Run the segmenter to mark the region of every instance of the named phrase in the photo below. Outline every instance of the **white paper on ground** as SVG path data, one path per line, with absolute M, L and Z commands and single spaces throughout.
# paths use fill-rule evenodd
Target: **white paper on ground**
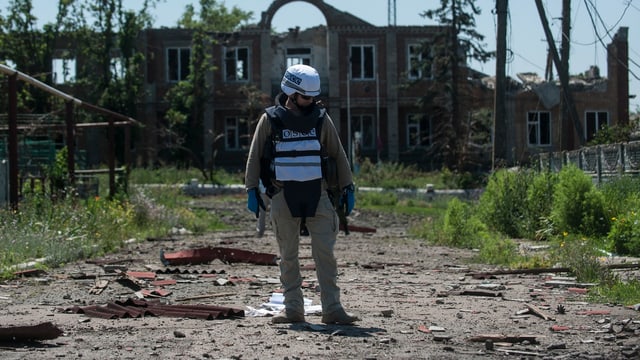
M 274 316 L 284 310 L 284 303 L 283 305 L 284 298 L 283 294 L 279 293 L 272 293 L 268 303 L 261 304 L 259 308 L 255 308 L 247 306 L 248 311 L 245 312 L 245 316 L 251 317 Z M 303 298 L 304 303 L 305 315 L 316 314 L 321 313 L 322 309 L 321 305 L 313 305 L 311 299 Z

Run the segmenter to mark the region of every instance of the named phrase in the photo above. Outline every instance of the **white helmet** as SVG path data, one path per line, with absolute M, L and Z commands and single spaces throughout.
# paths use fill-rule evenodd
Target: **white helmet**
M 302 95 L 309 96 L 318 96 L 320 93 L 320 79 L 317 70 L 310 66 L 301 64 L 297 64 L 289 67 L 284 74 L 281 84 L 281 88 L 284 93 L 289 96 L 296 92 Z

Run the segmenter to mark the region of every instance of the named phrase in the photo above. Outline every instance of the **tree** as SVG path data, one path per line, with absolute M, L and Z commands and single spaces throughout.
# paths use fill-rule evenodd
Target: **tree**
M 484 50 L 482 42 L 484 37 L 475 30 L 475 15 L 479 15 L 482 11 L 475 4 L 475 0 L 440 0 L 440 7 L 436 9 L 425 11 L 421 15 L 430 19 L 436 19 L 441 26 L 431 45 L 423 44 L 423 68 L 433 69 L 433 79 L 430 83 L 427 93 L 420 99 L 419 104 L 434 120 L 433 143 L 432 151 L 440 155 L 445 166 L 454 170 L 464 170 L 466 163 L 468 133 L 472 130 L 464 120 L 466 114 L 462 114 L 462 108 L 469 96 L 466 92 L 466 65 L 468 57 L 486 63 L 494 54 Z
M 169 91 L 166 97 L 170 104 L 170 108 L 166 116 L 168 128 L 166 133 L 172 140 L 174 148 L 169 151 L 185 166 L 194 165 L 201 169 L 205 178 L 210 178 L 205 169 L 212 169 L 215 159 L 204 159 L 203 152 L 204 139 L 202 135 L 204 124 L 205 110 L 213 97 L 213 88 L 207 77 L 218 68 L 212 65 L 211 50 L 216 41 L 214 35 L 221 32 L 228 33 L 238 29 L 242 23 L 248 21 L 252 16 L 252 12 L 245 12 L 235 7 L 230 10 L 216 0 L 199 0 L 200 9 L 198 14 L 192 5 L 187 5 L 183 14 L 178 23 L 179 27 L 192 30 L 192 42 L 189 73 L 186 79 L 180 82 Z M 207 135 L 213 139 L 213 143 L 222 137 L 210 131 Z
M 136 116 L 138 99 L 142 92 L 141 68 L 144 63 L 143 54 L 136 49 L 137 38 L 142 29 L 151 26 L 151 18 L 147 10 L 159 0 L 144 0 L 139 3 L 141 10 L 137 13 L 123 9 L 123 0 L 59 0 L 56 22 L 46 24 L 40 29 L 36 28 L 36 19 L 32 14 L 33 6 L 31 0 L 11 0 L 8 9 L 9 16 L 0 20 L 0 58 L 13 60 L 17 69 L 63 90 L 89 103 L 95 104 L 121 114 Z M 61 110 L 63 100 L 57 99 L 41 91 L 31 91 L 29 86 L 23 85 L 20 112 L 31 113 L 47 113 Z M 53 58 L 61 58 L 67 60 L 78 59 L 74 78 L 63 84 L 55 84 Z M 75 116 L 78 122 L 93 121 L 87 113 L 79 112 Z

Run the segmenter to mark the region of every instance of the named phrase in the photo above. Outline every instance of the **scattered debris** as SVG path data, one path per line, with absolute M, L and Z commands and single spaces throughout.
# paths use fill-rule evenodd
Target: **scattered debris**
M 586 310 L 584 311 L 580 311 L 575 314 L 579 315 L 609 315 L 611 312 L 608 310 Z
M 545 320 L 549 320 L 553 321 L 556 319 L 551 316 L 542 311 L 542 310 L 534 305 L 525 303 L 525 306 L 528 308 L 529 312 L 530 312 L 541 318 Z
M 372 262 L 368 264 L 362 264 L 361 267 L 365 269 L 384 269 L 388 266 L 410 266 L 414 265 L 412 263 L 402 262 Z
M 128 269 L 128 267 L 124 265 L 118 264 L 106 264 L 102 266 L 102 267 L 106 274 L 107 273 L 117 273 L 126 272 Z
M 150 284 L 153 286 L 159 287 L 175 285 L 177 284 L 177 280 L 173 279 L 165 279 L 161 280 L 156 280 L 151 282 Z
M 458 291 L 454 291 L 451 293 L 455 294 L 460 295 L 477 296 L 496 297 L 501 297 L 503 296 L 501 292 L 497 292 L 488 290 L 476 289 L 464 289 L 466 290 Z
M 227 307 L 211 305 L 171 305 L 163 304 L 156 300 L 141 300 L 128 298 L 126 301 L 117 301 L 109 303 L 105 305 L 95 305 L 82 307 L 75 306 L 61 310 L 62 312 L 69 313 L 84 314 L 91 317 L 96 317 L 106 319 L 131 318 L 135 318 L 147 316 L 156 316 L 192 318 L 211 320 L 216 319 L 224 319 L 244 317 L 244 310 Z
M 89 291 L 89 294 L 98 295 L 103 292 L 106 287 L 108 286 L 109 282 L 108 280 L 97 280 L 94 285 Z
M 116 281 L 121 285 L 130 289 L 134 291 L 138 291 L 147 285 L 144 281 L 140 280 L 125 273 L 122 273 L 118 279 Z
M 514 335 L 492 334 L 483 334 L 481 335 L 477 335 L 470 338 L 469 337 L 469 341 L 474 342 L 483 342 L 490 341 L 494 343 L 500 342 L 515 343 L 528 342 L 534 344 L 538 342 L 536 335 Z
M 489 272 L 483 272 L 469 274 L 474 278 L 479 279 L 489 278 L 488 277 L 496 275 L 505 275 L 528 274 L 558 273 L 570 273 L 571 269 L 567 267 L 559 267 L 555 268 L 542 268 L 520 269 L 512 269 L 500 270 Z M 605 268 L 612 270 L 619 269 L 617 270 L 626 269 L 636 269 L 640 268 L 640 263 L 622 263 L 620 264 L 612 264 L 604 265 Z
M 431 329 L 430 331 L 425 325 L 419 325 L 417 329 L 419 331 L 425 333 L 431 333 Z
M 121 258 L 117 259 L 91 259 L 84 261 L 88 264 L 92 264 L 100 266 L 112 265 L 116 264 L 129 263 L 135 263 L 143 261 L 141 260 L 143 259 L 125 258 Z
M 143 280 L 152 280 L 156 278 L 156 274 L 153 272 L 130 271 L 127 271 L 126 274 L 129 278 L 130 277 Z
M 545 282 L 545 285 L 551 287 L 562 287 L 583 288 L 588 288 L 596 286 L 598 284 L 592 283 L 578 283 L 574 281 L 552 280 Z
M 433 334 L 433 340 L 436 341 L 447 341 L 451 339 L 452 338 L 450 335 L 440 334 Z
M 176 299 L 175 301 L 181 302 L 183 301 L 187 301 L 206 298 L 221 297 L 232 296 L 236 294 L 234 293 L 229 292 L 225 293 L 216 293 L 206 294 L 189 297 Z
M 225 270 L 205 270 L 207 269 L 201 270 L 189 269 L 171 268 L 167 268 L 165 269 L 161 269 L 155 270 L 156 274 L 226 274 Z
M 526 351 L 507 349 L 496 349 L 496 351 L 503 352 L 507 354 L 508 355 L 518 355 L 537 356 L 542 356 L 543 354 L 535 352 Z
M 159 297 L 166 297 L 172 294 L 172 292 L 170 291 L 165 290 L 161 288 L 157 288 L 155 289 L 143 289 L 135 293 L 138 298 Z
M 382 310 L 381 313 L 383 317 L 391 317 L 393 315 L 394 311 L 390 309 L 386 310 Z
M 4 326 L 0 327 L 0 342 L 17 342 L 39 340 L 46 340 L 55 339 L 64 333 L 64 332 L 50 322 L 47 322 L 36 325 L 28 326 Z
M 170 265 L 175 265 L 198 264 L 207 263 L 215 259 L 219 259 L 225 263 L 231 263 L 244 262 L 259 265 L 277 265 L 277 256 L 273 254 L 261 253 L 233 248 L 213 247 L 215 248 L 208 247 L 206 248 L 184 250 L 172 253 L 166 253 L 161 250 L 160 259 L 165 266 Z
M 39 269 L 29 269 L 27 270 L 23 270 L 14 272 L 13 275 L 16 277 L 35 277 L 47 274 L 45 270 Z

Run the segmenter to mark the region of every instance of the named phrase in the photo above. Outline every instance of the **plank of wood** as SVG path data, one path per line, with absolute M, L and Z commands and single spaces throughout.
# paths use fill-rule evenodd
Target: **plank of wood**
M 525 306 L 534 314 L 544 319 L 545 320 L 551 320 L 551 321 L 555 320 L 555 318 L 547 314 L 543 311 L 534 305 L 525 303 Z
M 479 342 L 492 341 L 494 344 L 498 342 L 517 343 L 525 341 L 528 341 L 532 343 L 537 343 L 537 337 L 539 336 L 533 335 L 515 335 L 493 334 L 480 334 L 482 335 L 477 335 L 470 338 L 469 337 L 469 341 L 475 342 Z
M 226 293 L 214 293 L 198 295 L 190 297 L 176 299 L 176 301 L 185 301 L 201 299 L 208 298 L 222 297 L 235 295 L 235 293 L 228 292 Z

